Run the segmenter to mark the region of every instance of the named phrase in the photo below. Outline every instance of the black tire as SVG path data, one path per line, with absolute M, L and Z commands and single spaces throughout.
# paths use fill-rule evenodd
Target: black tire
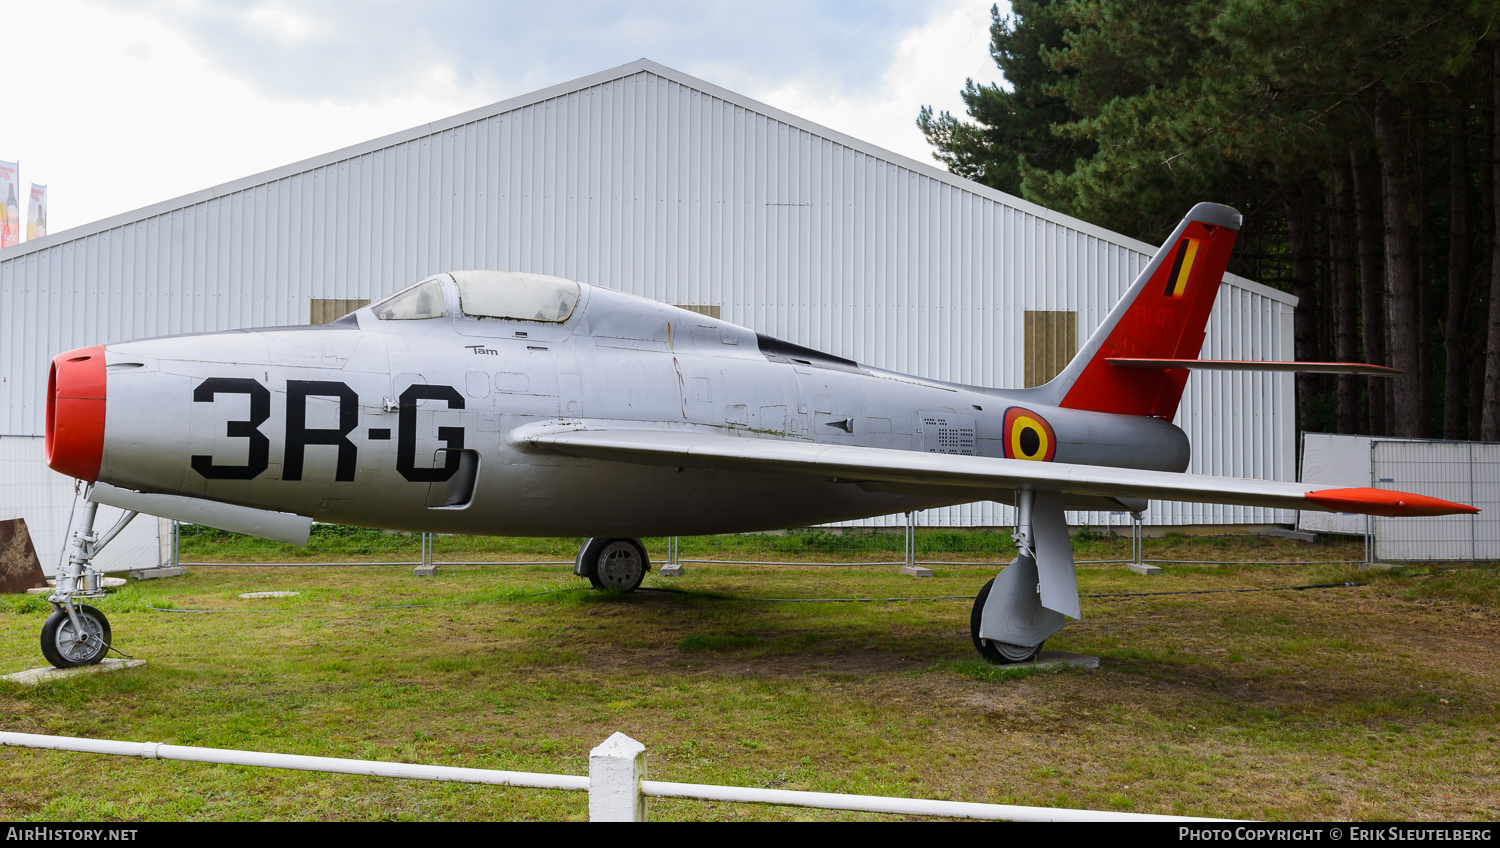
M 97 609 L 88 605 L 79 605 L 77 614 L 85 630 L 87 638 L 83 640 L 77 638 L 71 619 L 65 611 L 54 611 L 45 622 L 40 637 L 42 653 L 49 663 L 57 668 L 67 668 L 96 664 L 103 660 L 108 650 L 112 638 L 111 629 L 106 617 Z
M 983 639 L 979 635 L 983 608 L 995 580 L 991 578 L 978 593 L 971 611 L 971 638 L 976 649 L 984 659 L 994 664 L 1004 665 L 1028 662 L 1036 658 L 1039 654 L 1046 640 L 1034 646 L 1023 646 Z
M 621 538 L 591 539 L 582 555 L 584 573 L 595 589 L 611 589 L 624 593 L 632 592 L 639 587 L 649 569 L 649 560 L 643 546 L 638 540 Z

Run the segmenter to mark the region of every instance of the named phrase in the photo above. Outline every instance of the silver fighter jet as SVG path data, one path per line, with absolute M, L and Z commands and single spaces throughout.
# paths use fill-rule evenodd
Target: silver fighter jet
M 1171 423 L 1190 369 L 1257 368 L 1394 373 L 1368 365 L 1206 362 L 1196 358 L 1241 218 L 1228 206 L 1195 206 L 1069 365 L 1050 383 L 1024 391 L 957 385 L 872 368 L 668 305 L 551 276 L 484 270 L 441 273 L 331 324 L 177 336 L 89 347 L 56 356 L 49 379 L 46 446 L 50 467 L 91 484 L 42 635 L 43 654 L 57 667 L 99 662 L 112 638 L 106 617 L 84 602 L 102 591 L 91 557 L 138 511 L 292 542 L 305 542 L 312 521 L 404 530 L 493 535 L 586 536 L 575 567 L 596 586 L 633 591 L 649 568 L 643 536 L 711 534 L 805 526 L 987 499 L 1018 506 L 1017 558 L 977 594 L 970 631 L 979 652 L 996 663 L 1029 660 L 1067 618 L 1079 618 L 1079 598 L 1063 510 L 1071 508 L 1141 511 L 1149 498 L 1392 515 L 1430 515 L 1476 511 L 1471 507 L 1402 492 L 1188 475 L 1188 438 Z M 100 502 L 127 510 L 120 526 L 95 534 L 94 510 Z

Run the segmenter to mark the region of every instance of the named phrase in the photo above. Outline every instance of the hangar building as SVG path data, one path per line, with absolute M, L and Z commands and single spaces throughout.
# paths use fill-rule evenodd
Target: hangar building
M 19 245 L 0 254 L 0 518 L 26 517 L 48 570 L 62 543 L 73 490 L 42 460 L 47 366 L 53 354 L 76 347 L 159 335 L 324 321 L 443 270 L 486 268 L 554 274 L 692 308 L 782 339 L 869 364 L 941 380 L 993 386 L 1035 385 L 1050 377 L 1096 327 L 1156 249 L 887 151 L 647 60 L 640 61 Z M 1192 439 L 1194 472 L 1280 480 L 1295 479 L 1292 377 L 1262 373 L 1195 372 L 1176 419 Z M 1209 323 L 1204 358 L 1292 360 L 1292 296 L 1249 280 L 1227 276 Z M 1266 509 L 1154 502 L 1145 521 L 1164 525 L 1291 523 L 1293 513 Z M 922 523 L 993 527 L 1010 523 L 1009 507 L 985 503 L 934 511 Z M 139 521 L 99 563 L 156 560 L 156 525 Z M 1108 514 L 1078 513 L 1070 522 L 1110 524 Z

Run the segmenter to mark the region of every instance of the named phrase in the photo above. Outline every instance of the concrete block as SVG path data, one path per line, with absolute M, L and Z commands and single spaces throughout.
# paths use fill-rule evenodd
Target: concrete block
M 1269 529 L 1267 535 L 1297 540 L 1303 542 L 1312 543 L 1317 541 L 1317 534 L 1312 532 L 1295 530 L 1277 527 Z
M 899 569 L 900 574 L 921 578 L 934 576 L 934 572 L 929 568 L 914 565 L 910 566 L 906 565 L 902 565 Z
M 1162 567 L 1144 563 L 1131 563 L 1126 566 L 1130 571 L 1143 576 L 1150 576 L 1159 575 L 1163 573 Z
M 128 660 L 109 658 L 97 664 L 64 669 L 49 667 L 33 669 L 4 676 L 4 679 L 25 685 L 36 685 L 45 681 L 80 676 L 89 674 L 111 672 L 146 665 L 146 660 L 133 659 Z
M 421 577 L 426 577 L 435 576 L 437 568 L 436 565 L 423 565 L 415 567 L 413 571 L 414 576 Z
M 1073 667 L 1095 669 L 1100 667 L 1099 657 L 1062 651 L 1053 651 L 1043 650 L 1031 664 L 1044 668 L 1063 667 Z
M 1407 565 L 1400 563 L 1374 562 L 1358 564 L 1357 570 L 1403 571 Z
M 164 566 L 162 567 L 150 568 L 133 570 L 129 572 L 129 579 L 136 580 L 142 580 L 181 576 L 187 574 L 187 568 L 179 566 Z
M 679 577 L 683 575 L 684 569 L 681 564 L 659 566 L 657 570 L 657 575 L 661 577 Z

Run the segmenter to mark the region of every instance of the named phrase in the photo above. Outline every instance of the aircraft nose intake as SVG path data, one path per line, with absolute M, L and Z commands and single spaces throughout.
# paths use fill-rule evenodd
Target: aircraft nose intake
M 104 436 L 106 378 L 104 345 L 97 345 L 63 353 L 54 358 L 49 372 L 45 432 L 45 451 L 48 465 L 58 472 L 91 482 L 96 481 L 100 469 Z

